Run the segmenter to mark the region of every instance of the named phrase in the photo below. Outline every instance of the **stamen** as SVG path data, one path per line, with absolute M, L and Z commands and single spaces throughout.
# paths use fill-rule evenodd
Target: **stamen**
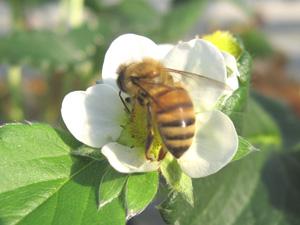
M 128 121 L 124 128 L 118 141 L 120 143 L 129 146 L 140 147 L 144 154 L 147 159 L 154 161 L 158 161 L 162 160 L 161 150 L 162 146 L 162 142 L 158 131 L 154 125 L 153 130 L 154 136 L 151 144 L 147 143 L 149 149 L 146 156 L 146 144 L 148 133 L 148 127 L 147 108 L 137 103 L 135 103 L 132 108 Z

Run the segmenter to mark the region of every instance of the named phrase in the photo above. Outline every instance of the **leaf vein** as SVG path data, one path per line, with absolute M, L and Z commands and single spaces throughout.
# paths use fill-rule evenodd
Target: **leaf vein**
M 15 225 L 16 224 L 17 224 L 21 222 L 22 221 L 33 212 L 39 208 L 44 204 L 52 197 L 53 197 L 55 193 L 56 194 L 58 190 L 59 190 L 69 181 L 80 173 L 86 169 L 94 163 L 97 161 L 93 160 L 73 174 L 64 182 L 59 187 L 53 191 L 53 193 L 40 204 L 36 207 L 34 208 L 25 215 L 20 220 L 16 221 Z

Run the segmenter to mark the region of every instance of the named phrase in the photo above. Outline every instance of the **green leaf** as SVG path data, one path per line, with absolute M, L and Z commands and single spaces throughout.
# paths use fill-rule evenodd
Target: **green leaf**
M 299 116 L 297 116 L 293 110 L 287 107 L 287 104 L 281 101 L 264 97 L 258 94 L 253 93 L 254 98 L 259 104 L 264 106 L 265 112 L 269 113 L 276 121 L 280 130 L 281 135 L 282 133 L 283 139 L 282 144 L 288 148 L 292 148 L 299 143 L 300 124 L 300 120 Z
M 189 203 L 192 207 L 194 203 L 193 190 L 192 179 L 184 173 L 182 171 L 176 160 L 170 155 L 172 154 L 167 154 L 163 161 L 162 162 L 160 167 L 162 175 L 163 175 L 167 183 L 171 188 L 172 191 L 179 192 L 188 203 Z
M 147 172 L 149 173 L 138 174 L 134 174 L 128 177 L 125 193 L 125 199 L 127 211 L 127 218 L 130 218 L 139 213 L 143 211 L 151 202 L 155 196 L 157 192 L 159 179 L 158 172 Z
M 77 149 L 81 144 L 76 141 L 69 135 L 65 133 L 54 129 L 49 126 L 41 124 L 23 125 L 25 124 L 10 124 L 0 127 L 0 220 L 2 225 L 21 224 L 26 224 L 30 225 L 41 224 L 69 224 L 71 220 L 73 224 L 88 225 L 99 224 L 103 225 L 112 224 L 118 225 L 125 224 L 125 211 L 123 206 L 117 199 L 104 207 L 98 212 L 97 205 L 97 197 L 98 186 L 104 171 L 107 165 L 106 161 L 100 161 L 91 159 L 84 157 L 73 157 L 69 154 L 73 149 Z
M 161 15 L 150 5 L 148 1 L 142 0 L 132 0 L 128 1 L 123 1 L 119 4 L 106 10 L 105 14 L 100 19 L 102 20 L 109 17 L 111 23 L 115 25 L 114 27 L 119 29 L 115 31 L 118 33 L 125 33 L 132 32 L 141 34 L 145 34 L 150 31 L 159 27 L 160 23 Z M 151 21 L 151 23 L 148 22 Z M 144 25 L 147 24 L 147 26 Z
M 105 173 L 102 178 L 99 189 L 99 208 L 101 208 L 112 201 L 113 200 L 119 197 L 127 179 L 128 175 L 126 174 L 122 174 L 116 171 L 111 167 L 108 167 Z
M 291 150 L 286 148 L 281 152 L 275 152 L 269 157 L 264 166 L 261 177 L 263 185 L 264 190 L 267 194 L 265 205 L 272 206 L 272 211 L 276 211 L 279 216 L 269 219 L 275 223 L 280 224 L 288 224 L 295 225 L 300 224 L 300 217 L 299 213 L 300 209 L 300 192 L 299 194 L 300 186 L 300 182 L 299 178 L 300 174 L 300 147 Z M 266 206 L 262 205 L 259 210 L 264 210 L 264 206 L 268 209 Z M 258 201 L 260 199 L 255 199 Z M 277 221 L 282 221 L 281 223 Z
M 300 198 L 299 191 L 300 185 L 299 181 L 300 169 L 300 154 L 298 153 L 279 155 L 268 160 L 265 166 L 263 165 L 267 157 L 263 154 L 254 154 L 244 159 L 231 164 L 226 168 L 214 176 L 196 180 L 194 183 L 195 197 L 195 204 L 194 208 L 189 206 L 180 196 L 172 196 L 161 206 L 160 211 L 163 217 L 168 224 L 189 225 L 207 224 L 238 225 L 242 224 L 245 225 L 271 225 L 276 224 L 295 225 L 300 223 L 299 212 L 300 208 L 299 203 Z
M 239 59 L 238 60 L 238 69 L 240 73 L 239 82 L 240 80 L 240 85 L 244 87 L 249 87 L 249 84 L 251 77 L 252 59 L 250 55 L 247 51 L 243 51 Z
M 93 148 L 88 146 L 83 145 L 75 149 L 72 149 L 71 152 L 72 155 L 77 156 L 88 157 L 95 160 L 103 161 L 104 159 L 103 155 L 101 153 L 100 149 Z
M 255 151 L 259 151 L 259 149 L 255 148 L 249 141 L 244 138 L 240 136 L 239 137 L 239 143 L 238 150 L 237 152 L 232 160 L 235 161 L 233 160 L 238 160 L 242 158 Z
M 261 149 L 261 146 L 271 146 L 277 149 L 281 146 L 282 141 L 280 131 L 278 126 L 272 118 L 257 102 L 250 98 L 248 104 L 247 110 L 244 115 L 244 124 L 245 129 L 243 129 L 242 136 L 246 137 L 249 142 L 255 145 L 258 145 Z
M 0 62 L 12 64 L 18 64 L 29 63 L 42 68 L 52 67 L 62 69 L 66 69 L 71 66 L 76 66 L 80 63 L 84 62 L 95 53 L 99 34 L 97 28 L 90 28 L 86 26 L 82 26 L 67 33 L 63 34 L 46 31 L 20 32 L 10 34 L 0 38 Z
M 242 39 L 245 46 L 253 57 L 262 57 L 271 56 L 274 52 L 274 50 L 271 45 L 269 41 L 265 35 L 261 32 L 257 30 L 253 29 L 249 29 L 249 30 L 240 34 L 240 36 Z
M 178 41 L 179 38 L 182 38 L 183 34 L 187 33 L 193 25 L 195 25 L 197 21 L 201 14 L 201 12 L 205 7 L 208 1 L 204 0 L 190 0 L 185 2 L 181 4 L 176 4 L 162 20 L 161 25 L 158 29 L 151 33 L 150 36 L 155 38 L 158 41 L 162 42 L 169 41 L 167 42 L 174 41 Z
M 228 115 L 233 122 L 239 134 L 242 130 L 243 129 L 244 111 L 246 110 L 248 98 L 248 87 L 244 87 L 242 86 L 235 91 L 233 93 L 225 102 L 221 102 L 218 107 L 221 111 Z
M 300 170 L 300 149 L 291 152 L 281 153 L 277 151 L 268 151 L 278 149 L 278 140 L 280 140 L 280 136 L 278 128 L 274 122 L 270 117 L 258 104 L 251 100 L 251 105 L 245 113 L 245 132 L 247 140 L 255 140 L 262 150 L 249 155 L 243 159 L 231 163 L 223 169 L 214 175 L 199 179 L 193 180 L 195 203 L 194 207 L 189 206 L 183 198 L 179 195 L 171 195 L 160 207 L 160 211 L 164 219 L 168 224 L 188 225 L 209 224 L 240 225 L 271 225 L 275 224 L 292 225 L 299 224 L 300 220 L 299 212 L 300 208 L 299 202 L 300 200 L 299 190 L 300 186 L 299 180 Z
M 88 222 L 83 224 L 91 225 L 95 224 L 104 225 L 126 225 L 125 212 L 123 204 L 123 203 L 121 199 L 115 198 L 112 202 L 108 204 L 103 207 L 98 211 L 99 217 L 97 221 L 88 221 L 89 220 L 89 216 L 93 216 L 93 211 L 89 209 L 86 210 L 90 210 L 91 215 L 87 215 L 87 221 Z M 95 204 L 95 202 L 92 203 Z M 67 224 L 69 223 L 64 223 Z
M 167 224 L 176 224 L 180 225 L 217 224 L 231 225 L 243 210 L 256 187 L 256 183 L 259 178 L 259 169 L 262 167 L 261 162 L 250 162 L 253 157 L 247 157 L 247 165 L 244 160 L 232 163 L 224 169 L 212 176 L 205 178 L 194 180 L 194 189 L 195 203 L 194 207 L 189 206 L 180 196 L 170 196 L 160 207 L 160 211 Z M 248 179 L 250 177 L 253 179 Z

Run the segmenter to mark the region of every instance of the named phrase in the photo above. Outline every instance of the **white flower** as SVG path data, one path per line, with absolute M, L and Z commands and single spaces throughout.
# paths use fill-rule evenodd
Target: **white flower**
M 179 165 L 185 173 L 191 177 L 201 177 L 209 175 L 218 171 L 231 161 L 237 150 L 238 144 L 238 137 L 234 125 L 228 116 L 214 108 L 216 103 L 220 96 L 231 93 L 238 87 L 237 78 L 238 74 L 235 58 L 227 53 L 220 52 L 213 44 L 201 39 L 194 39 L 188 42 L 181 42 L 174 46 L 168 45 L 159 46 L 149 39 L 145 37 L 132 34 L 124 34 L 113 41 L 106 53 L 102 70 L 102 83 L 93 86 L 84 91 L 75 91 L 70 93 L 64 98 L 61 111 L 64 122 L 71 133 L 80 141 L 89 146 L 101 148 L 102 153 L 116 170 L 123 173 L 143 172 L 157 170 L 160 162 L 147 160 L 145 156 L 145 150 L 137 147 L 131 148 L 117 142 L 122 130 L 122 126 L 127 116 L 122 103 L 118 95 L 118 88 L 116 82 L 118 76 L 116 72 L 121 64 L 139 61 L 146 57 L 160 60 L 165 67 L 203 75 L 227 85 L 212 86 L 210 81 L 199 83 L 189 82 L 186 87 L 192 98 L 196 112 L 196 131 L 193 143 L 190 147 L 178 160 Z M 231 76 L 227 78 L 227 66 L 231 71 Z

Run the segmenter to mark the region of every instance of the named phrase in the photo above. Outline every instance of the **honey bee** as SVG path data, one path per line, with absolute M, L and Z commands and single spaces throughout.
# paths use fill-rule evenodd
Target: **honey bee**
M 154 137 L 154 129 L 158 130 L 163 146 L 159 155 L 159 160 L 163 158 L 167 150 L 176 158 L 180 158 L 183 154 L 192 144 L 195 133 L 195 112 L 193 102 L 189 93 L 185 88 L 182 81 L 175 81 L 171 73 L 175 73 L 183 76 L 200 78 L 214 83 L 214 81 L 202 76 L 183 71 L 179 71 L 174 69 L 166 68 L 158 61 L 148 58 L 146 58 L 141 61 L 128 64 L 121 65 L 117 72 L 118 76 L 117 83 L 120 90 L 119 95 L 125 107 L 129 110 L 121 96 L 121 92 L 128 94 L 134 103 L 147 107 L 147 125 L 148 131 L 146 141 L 146 157 L 151 160 L 151 156 L 149 156 L 149 150 Z

